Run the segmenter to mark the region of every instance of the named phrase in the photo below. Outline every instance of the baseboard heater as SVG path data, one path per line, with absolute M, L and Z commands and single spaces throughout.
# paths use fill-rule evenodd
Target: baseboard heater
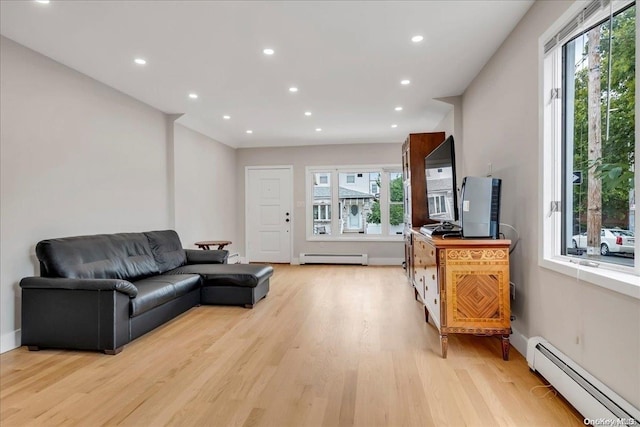
M 638 425 L 640 421 L 640 411 L 583 369 L 571 359 L 541 337 L 533 337 L 528 340 L 527 347 L 527 362 L 530 368 L 541 375 L 568 401 L 575 407 L 586 420 L 613 420 L 620 425 Z
M 310 253 L 300 253 L 299 260 L 299 264 L 345 264 L 368 265 L 368 254 L 332 254 Z

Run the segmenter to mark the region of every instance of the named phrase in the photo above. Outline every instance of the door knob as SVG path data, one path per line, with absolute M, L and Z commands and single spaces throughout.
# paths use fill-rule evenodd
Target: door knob
M 290 220 L 288 217 L 286 220 L 287 223 L 291 221 Z
M 289 216 L 289 212 L 286 212 L 286 216 Z

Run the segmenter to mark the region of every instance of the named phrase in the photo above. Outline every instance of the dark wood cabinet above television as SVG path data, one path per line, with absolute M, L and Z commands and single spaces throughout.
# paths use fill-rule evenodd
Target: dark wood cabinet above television
M 426 182 L 424 157 L 445 140 L 445 132 L 433 132 L 431 133 L 423 133 L 409 134 L 403 145 L 402 150 L 403 178 L 405 194 L 404 209 L 405 207 L 405 226 L 408 230 L 413 227 L 420 227 L 431 222 L 428 217 L 428 211 L 426 191 Z

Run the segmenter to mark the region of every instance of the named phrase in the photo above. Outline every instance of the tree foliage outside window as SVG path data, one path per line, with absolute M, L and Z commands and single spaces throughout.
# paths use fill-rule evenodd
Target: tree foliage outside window
M 404 210 L 403 201 L 404 195 L 402 177 L 401 175 L 394 178 L 389 181 L 390 193 L 390 224 L 394 226 L 401 225 L 404 221 Z M 373 203 L 371 211 L 366 219 L 370 223 L 379 224 L 381 223 L 380 208 L 380 202 L 378 198 Z M 380 187 L 380 183 L 378 179 L 377 185 Z

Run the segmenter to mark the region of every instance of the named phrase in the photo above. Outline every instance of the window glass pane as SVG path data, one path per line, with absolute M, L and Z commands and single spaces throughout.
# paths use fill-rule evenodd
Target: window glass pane
M 635 253 L 634 247 L 635 197 L 634 179 L 635 163 L 635 34 L 636 7 L 633 5 L 563 46 L 564 64 L 564 141 L 564 212 L 569 212 L 563 217 L 564 254 L 595 257 L 598 261 L 633 266 Z
M 331 220 L 330 216 L 331 208 L 331 189 L 329 176 L 329 172 L 324 172 L 320 173 L 315 173 L 313 181 L 313 235 L 331 235 Z
M 404 198 L 404 189 L 402 177 L 402 172 L 390 172 L 388 175 L 389 189 L 388 193 L 389 197 L 389 235 L 402 235 L 405 226 L 404 221 L 404 206 L 403 202 Z
M 381 234 L 380 211 L 380 206 L 375 197 L 370 191 L 373 183 L 379 186 L 380 173 L 376 172 L 367 172 L 361 173 L 345 172 L 338 174 L 339 187 L 340 227 L 340 234 Z

